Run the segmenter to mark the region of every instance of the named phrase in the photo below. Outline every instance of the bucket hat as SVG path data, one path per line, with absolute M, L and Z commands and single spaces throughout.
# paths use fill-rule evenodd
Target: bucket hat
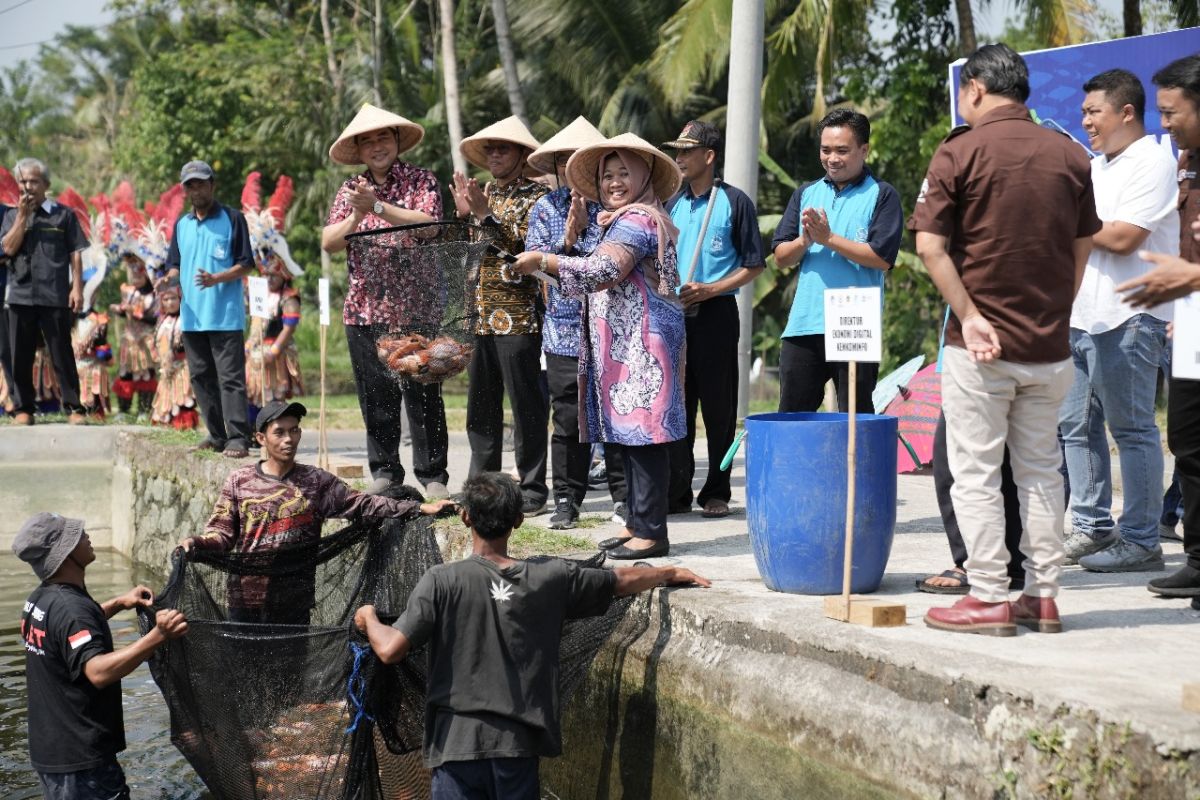
M 347 165 L 358 165 L 363 163 L 359 156 L 355 139 L 357 135 L 383 129 L 396 129 L 398 133 L 398 155 L 412 149 L 423 139 L 424 131 L 422 126 L 403 117 L 365 102 L 360 110 L 329 149 L 329 156 L 336 163 Z
M 650 169 L 652 186 L 657 199 L 664 202 L 676 193 L 682 181 L 681 172 L 672 158 L 645 140 L 632 133 L 624 133 L 599 143 L 584 147 L 576 151 L 567 164 L 567 181 L 570 187 L 588 199 L 599 202 L 597 182 L 596 178 L 600 160 L 608 153 L 616 149 L 631 151 L 642 157 Z
M 40 512 L 26 521 L 14 539 L 12 546 L 14 554 L 31 565 L 36 575 L 43 581 L 54 575 L 82 538 L 85 521 L 47 512 Z
M 461 141 L 459 147 L 462 154 L 472 165 L 484 170 L 488 169 L 484 147 L 488 141 L 503 141 L 512 143 L 525 148 L 531 152 L 540 148 L 540 143 L 516 116 L 511 116 L 485 128 Z M 528 178 L 541 174 L 540 170 L 528 163 L 522 173 Z
M 562 129 L 533 152 L 528 159 L 530 166 L 545 174 L 555 174 L 555 156 L 561 153 L 571 153 L 583 147 L 604 142 L 606 137 L 583 116 L 578 116 L 575 120 Z

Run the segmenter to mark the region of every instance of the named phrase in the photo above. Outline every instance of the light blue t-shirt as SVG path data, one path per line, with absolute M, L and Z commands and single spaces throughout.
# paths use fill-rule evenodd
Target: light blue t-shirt
M 746 194 L 732 185 L 722 184 L 717 192 L 693 279 L 696 283 L 715 283 L 741 267 L 753 268 L 762 266 L 764 261 L 756 211 L 753 203 Z M 686 282 L 708 205 L 708 194 L 698 197 L 693 195 L 689 186 L 685 185 L 684 189 L 668 202 L 668 211 L 679 232 L 677 247 L 681 283 Z M 739 290 L 735 289 L 725 294 L 736 295 Z
M 201 221 L 191 211 L 177 221 L 166 266 L 179 269 L 182 299 L 180 309 L 181 330 L 187 332 L 244 330 L 245 325 L 243 282 L 239 279 L 202 289 L 195 281 L 198 271 L 203 270 L 216 275 L 237 265 L 253 263 L 247 225 L 241 213 L 215 203 L 209 214 Z
M 854 242 L 868 243 L 876 254 L 890 264 L 894 264 L 902 235 L 902 220 L 899 199 L 895 189 L 888 184 L 877 180 L 867 170 L 861 180 L 838 191 L 829 179 L 817 180 L 797 190 L 790 201 L 775 237 L 774 245 L 795 239 L 798 234 L 800 212 L 806 208 L 821 208 L 827 213 L 831 232 Z M 858 265 L 828 247 L 814 243 L 808 250 L 801 263 L 795 296 L 783 337 L 824 334 L 824 290 L 830 288 L 880 287 L 882 294 L 885 271 Z

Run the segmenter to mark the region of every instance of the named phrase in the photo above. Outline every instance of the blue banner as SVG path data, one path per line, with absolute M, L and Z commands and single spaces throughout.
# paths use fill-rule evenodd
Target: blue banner
M 1151 80 L 1153 74 L 1173 60 L 1200 52 L 1200 27 L 1023 53 L 1029 70 L 1031 94 L 1027 102 L 1037 121 L 1048 127 L 1064 130 L 1086 149 L 1087 137 L 1082 128 L 1083 83 L 1099 73 L 1118 67 L 1129 70 L 1141 79 L 1147 94 L 1145 125 L 1147 133 L 1156 136 L 1167 147 L 1172 147 L 1169 137 L 1161 126 L 1161 119 L 1156 110 L 1156 89 Z M 959 70 L 966 59 L 961 59 L 950 66 L 950 99 L 951 115 L 955 125 L 964 124 L 956 109 Z

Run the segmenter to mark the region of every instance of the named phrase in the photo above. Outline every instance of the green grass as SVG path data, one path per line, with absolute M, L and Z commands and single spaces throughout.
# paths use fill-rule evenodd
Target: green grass
M 594 543 L 589 539 L 564 532 L 556 531 L 528 523 L 525 523 L 514 532 L 509 542 L 509 555 L 515 558 L 524 558 L 534 555 L 555 554 L 578 551 L 590 551 L 595 549 Z

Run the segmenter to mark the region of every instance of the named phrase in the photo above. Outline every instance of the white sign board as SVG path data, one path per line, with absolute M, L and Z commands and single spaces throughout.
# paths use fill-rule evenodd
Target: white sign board
M 1176 300 L 1174 304 L 1173 338 L 1172 343 L 1172 377 L 1180 379 L 1200 379 L 1200 292 L 1196 292 L 1187 297 Z
M 249 311 L 251 316 L 264 319 L 271 319 L 269 308 L 269 287 L 268 278 L 259 276 L 248 277 Z
M 325 326 L 330 325 L 330 283 L 328 279 L 322 278 L 318 280 L 318 288 L 320 315 L 319 324 Z
M 826 289 L 824 293 L 825 327 L 825 356 L 827 362 L 880 362 L 882 351 L 882 306 L 881 291 L 877 286 L 845 289 Z

